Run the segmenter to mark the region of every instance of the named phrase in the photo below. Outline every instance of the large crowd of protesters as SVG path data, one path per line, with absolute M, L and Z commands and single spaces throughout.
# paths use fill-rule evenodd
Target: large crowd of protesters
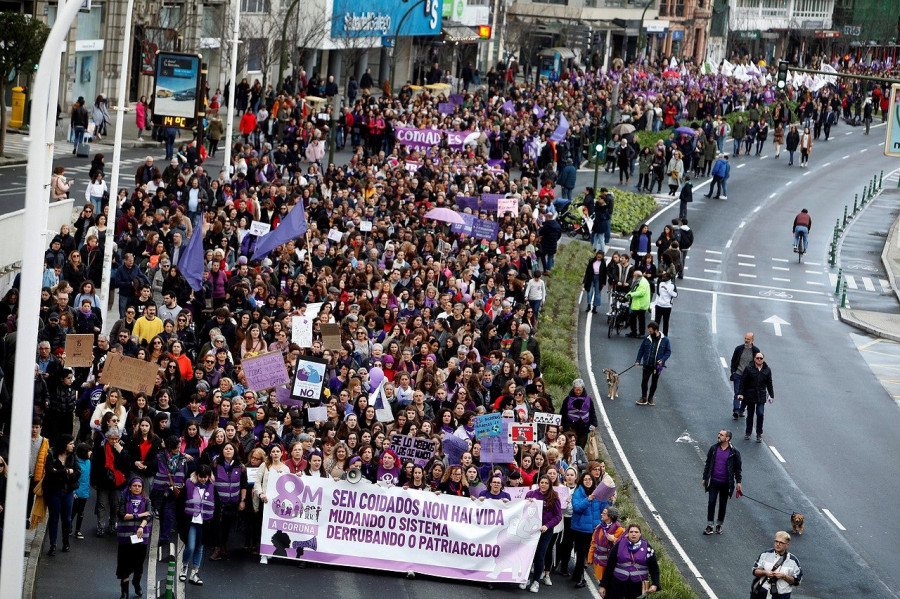
M 554 335 L 539 319 L 560 236 L 557 218 L 572 194 L 556 192 L 560 172 L 587 159 L 585 144 L 609 134 L 613 87 L 619 84 L 617 113 L 640 130 L 660 130 L 709 121 L 736 110 L 755 110 L 756 120 L 817 118 L 819 105 L 841 105 L 847 116 L 872 90 L 843 80 L 813 90 L 791 81 L 783 95 L 775 91 L 774 69 L 737 61 L 756 73 L 739 77 L 707 72 L 699 65 L 615 65 L 601 74 L 569 67 L 551 81 L 526 82 L 505 76 L 515 65 L 498 65 L 484 87 L 462 77 L 459 90 L 427 91 L 407 84 L 393 93 L 370 93 L 370 77 L 337 116 L 306 101 L 333 83 L 303 74 L 276 90 L 242 82 L 233 93 L 241 120 L 228 171 L 212 166 L 226 96 L 217 91 L 208 95 L 210 136 L 171 148 L 169 162 L 159 165 L 149 155 L 126 188 L 107 191 L 103 155 L 95 156 L 83 207 L 72 226 L 63 226 L 46 251 L 34 385 L 29 526 L 49 515 L 48 556 L 56 555 L 59 535 L 64 553 L 86 534 L 118 538 L 117 576 L 127 597 L 130 583 L 139 593 L 151 528 L 158 527 L 158 560 L 171 556 L 179 533 L 184 544 L 181 579 L 199 585 L 201 558 L 224 559 L 238 548 L 258 556 L 266 478 L 271 471 L 340 479 L 355 468 L 371 483 L 383 482 L 379 472 L 397 472 L 393 482 L 411 491 L 444 493 L 485 500 L 508 501 L 507 487 L 524 486 L 547 507 L 532 573 L 522 587 L 537 592 L 554 570 L 585 587 L 585 566 L 593 566 L 607 597 L 634 597 L 660 583 L 655 555 L 637 528 L 619 525 L 615 497 L 596 501 L 592 495 L 598 483 L 614 485 L 597 455 L 586 455 L 586 442 L 597 421 L 592 399 L 579 378 L 566 397 L 549 395 L 537 333 Z M 328 364 L 323 404 L 328 418 L 310 421 L 307 409 L 280 405 L 273 390 L 249 390 L 241 360 L 280 351 L 291 372 L 299 356 L 314 355 Z M 527 423 L 537 411 L 561 413 L 562 425 L 540 426 L 539 441 L 518 446 L 513 463 L 484 462 L 474 430 L 475 417 L 493 411 Z M 156 385 L 146 394 L 102 385 L 98 380 L 108 355 L 118 353 L 159 365 Z M 294 210 L 304 210 L 309 230 L 261 258 L 253 255 L 261 237 L 250 232 L 254 221 L 276 228 Z M 455 208 L 499 225 L 496 238 L 482 239 L 452 231 L 450 225 L 423 217 L 434 207 Z M 481 133 L 460 146 L 408 147 L 396 142 L 397 126 Z M 4 382 L 11 389 L 18 297 L 15 286 L 0 301 Z M 425 467 L 401 462 L 389 446 L 392 433 L 436 439 L 436 454 Z M 203 287 L 194 292 L 183 276 L 185 249 L 193 235 L 203 236 Z M 93 367 L 66 367 L 66 335 L 94 334 Z M 457 199 L 486 193 L 518 199 L 518 214 L 458 206 Z M 98 292 L 106 244 L 115 244 L 109 321 L 103 322 Z M 658 147 L 666 161 L 694 155 L 698 136 L 672 136 Z M 316 308 L 312 347 L 299 347 L 292 336 L 292 317 Z M 378 378 L 392 417 L 380 422 L 370 396 Z M 329 144 L 353 149 L 347 164 L 324 163 Z M 321 327 L 334 322 L 341 327 L 340 345 L 327 350 Z M 61 166 L 54 173 L 54 199 L 73 195 Z M 616 262 L 640 266 L 651 250 L 614 257 Z M 451 437 L 466 444 L 461 454 L 444 451 Z M 799 101 L 798 115 L 785 114 L 784 99 Z M 718 130 L 698 124 L 709 140 L 717 141 Z M 111 200 L 116 202 L 115 222 L 107 222 Z M 888 64 L 864 70 L 890 75 Z M 8 419 L 7 395 L 0 415 Z

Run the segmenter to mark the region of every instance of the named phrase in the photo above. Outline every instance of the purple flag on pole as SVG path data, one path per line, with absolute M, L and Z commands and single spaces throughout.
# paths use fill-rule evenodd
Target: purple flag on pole
M 502 109 L 508 114 L 511 114 L 515 112 L 514 104 L 512 100 L 508 100 L 502 105 Z
M 195 228 L 183 255 L 179 261 L 178 266 L 182 274 L 189 285 L 194 291 L 198 291 L 202 288 L 203 274 L 205 269 L 204 260 L 203 235 L 202 222 L 199 228 Z
M 549 139 L 554 142 L 560 142 L 564 140 L 569 129 L 569 124 L 564 115 L 560 113 L 559 125 L 556 129 L 552 134 Z
M 543 119 L 545 115 L 545 111 L 540 107 L 541 106 L 535 105 L 532 110 L 534 115 L 539 119 Z
M 259 239 L 256 250 L 251 259 L 263 258 L 276 247 L 298 237 L 305 235 L 308 226 L 302 201 L 296 205 L 278 227 Z

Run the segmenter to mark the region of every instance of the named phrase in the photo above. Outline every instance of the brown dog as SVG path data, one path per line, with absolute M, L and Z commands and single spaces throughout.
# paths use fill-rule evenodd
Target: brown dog
M 791 515 L 792 534 L 802 535 L 804 527 L 804 516 L 799 513 L 793 512 Z
M 618 397 L 620 375 L 611 369 L 608 368 L 603 371 L 607 378 L 608 394 L 608 398 L 611 400 Z

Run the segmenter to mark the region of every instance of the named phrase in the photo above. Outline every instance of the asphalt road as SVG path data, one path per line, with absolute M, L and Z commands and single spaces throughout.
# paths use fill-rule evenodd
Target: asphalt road
M 774 532 L 789 528 L 790 511 L 806 515 L 806 532 L 790 544 L 804 568 L 804 583 L 792 596 L 800 598 L 842 596 L 897 597 L 896 573 L 900 563 L 895 541 L 900 533 L 896 504 L 900 466 L 894 458 L 898 409 L 858 351 L 849 327 L 835 320 L 833 288 L 826 252 L 835 221 L 873 173 L 885 169 L 885 175 L 900 164 L 880 154 L 885 129 L 878 127 L 867 138 L 860 131 L 841 124 L 833 141 L 815 143 L 809 169 L 787 167 L 784 153 L 777 162 L 770 142 L 761 158 L 733 158 L 728 200 L 699 199 L 687 212 L 696 237 L 674 307 L 670 335 L 674 354 L 661 378 L 655 408 L 634 406 L 641 389 L 638 368 L 623 376 L 620 400 L 602 402 L 634 473 L 702 578 L 691 576 L 698 588 L 707 583 L 714 596 L 728 598 L 746 594 L 752 565 L 760 550 L 771 547 Z M 728 359 L 749 329 L 774 373 L 775 403 L 766 406 L 764 444 L 743 441 L 744 420 L 732 420 Z M 700 483 L 706 451 L 721 428 L 734 429 L 734 443 L 743 455 L 745 493 L 777 509 L 744 499 L 730 501 L 723 536 L 704 537 L 706 498 Z M 639 342 L 622 337 L 607 341 L 606 318 L 594 316 L 582 343 L 591 347 L 590 361 L 598 387 L 605 387 L 602 368 L 622 370 L 633 362 Z M 795 213 L 808 207 L 814 222 L 809 251 L 799 265 L 788 236 Z M 857 226 L 853 239 L 886 231 L 892 221 L 890 209 L 873 210 Z M 650 224 L 655 237 L 676 213 L 673 207 Z M 859 293 L 884 294 L 876 276 L 870 292 L 857 276 Z M 862 251 L 863 241 L 844 242 L 849 251 Z M 620 476 L 630 476 L 620 459 L 616 460 Z

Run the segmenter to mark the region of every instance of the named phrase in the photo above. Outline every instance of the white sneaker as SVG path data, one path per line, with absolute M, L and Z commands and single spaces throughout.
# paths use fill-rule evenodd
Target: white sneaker
M 535 593 L 539 592 L 539 588 L 540 586 L 538 581 L 537 580 L 533 582 L 529 588 L 529 592 Z
M 527 582 L 523 582 L 518 585 L 521 590 L 525 590 L 528 588 L 528 584 Z
M 725 200 L 727 200 L 727 196 L 723 195 L 720 198 L 720 199 Z
M 180 582 L 181 581 L 185 581 L 187 578 L 187 574 L 188 568 L 187 564 L 183 564 L 179 577 Z
M 202 586 L 203 582 L 199 577 L 198 570 L 192 570 L 190 575 L 189 582 L 195 585 Z
M 547 574 L 543 577 L 542 581 L 544 585 L 548 586 L 552 586 L 552 582 L 549 574 Z

